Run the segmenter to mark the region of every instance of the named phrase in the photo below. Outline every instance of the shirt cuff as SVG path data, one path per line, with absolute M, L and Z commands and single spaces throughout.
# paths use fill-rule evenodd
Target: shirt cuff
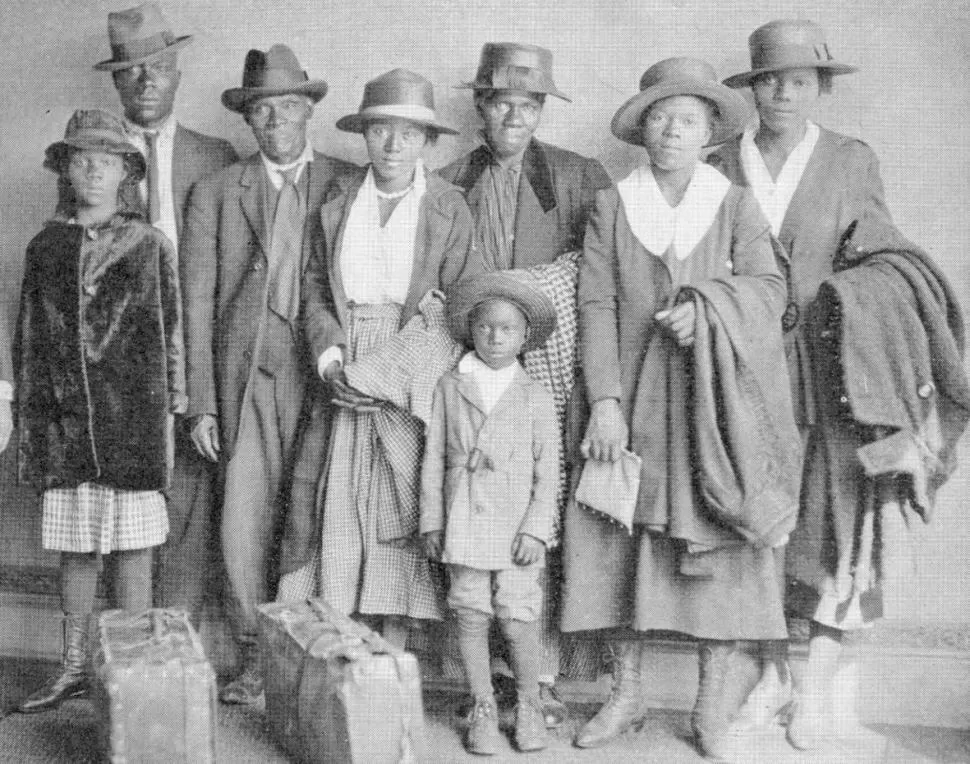
M 342 365 L 343 361 L 343 351 L 341 347 L 336 345 L 329 348 L 320 354 L 317 363 L 317 370 L 318 376 L 322 378 L 326 369 L 335 361 Z
M 0 381 L 0 400 L 7 401 L 13 401 L 14 397 L 14 389 L 13 384 L 7 381 Z

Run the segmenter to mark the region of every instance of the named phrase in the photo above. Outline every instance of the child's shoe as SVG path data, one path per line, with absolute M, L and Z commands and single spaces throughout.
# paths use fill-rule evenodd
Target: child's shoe
M 466 736 L 466 749 L 471 753 L 481 755 L 493 755 L 498 752 L 500 737 L 497 708 L 494 697 L 481 697 L 476 699 L 468 718 L 468 728 Z
M 538 751 L 547 747 L 546 723 L 544 718 L 542 706 L 538 698 L 520 699 L 516 707 L 516 719 L 514 735 L 516 746 L 520 752 Z

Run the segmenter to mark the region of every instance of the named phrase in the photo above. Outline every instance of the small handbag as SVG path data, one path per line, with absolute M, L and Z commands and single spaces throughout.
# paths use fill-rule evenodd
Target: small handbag
M 624 527 L 628 533 L 632 534 L 634 516 L 639 488 L 642 460 L 637 454 L 624 449 L 616 462 L 605 462 L 592 459 L 587 459 L 583 467 L 575 497 L 576 501 L 609 520 Z

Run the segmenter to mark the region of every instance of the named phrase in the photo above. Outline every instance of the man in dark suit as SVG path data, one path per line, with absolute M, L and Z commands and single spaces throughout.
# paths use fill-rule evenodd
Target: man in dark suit
M 227 607 L 242 659 L 241 674 L 223 688 L 220 698 L 227 703 L 253 703 L 262 691 L 255 606 L 272 598 L 271 561 L 285 511 L 286 490 L 294 457 L 295 438 L 311 367 L 298 341 L 297 320 L 302 275 L 308 261 L 312 227 L 318 224 L 320 203 L 338 176 L 354 166 L 313 151 L 306 137 L 307 125 L 315 104 L 326 95 L 326 82 L 308 79 L 290 48 L 277 44 L 266 52 L 251 50 L 246 58 L 242 86 L 223 92 L 223 105 L 244 115 L 259 145 L 259 152 L 201 181 L 191 195 L 181 264 L 184 287 L 189 414 L 193 417 L 192 437 L 200 453 L 221 464 L 224 476 L 222 546 L 227 578 Z
M 192 40 L 190 35 L 175 37 L 156 3 L 151 2 L 108 15 L 108 34 L 113 57 L 94 66 L 96 70 L 110 71 L 123 108 L 125 129 L 129 140 L 144 153 L 148 170 L 137 191 L 149 220 L 178 247 L 190 189 L 200 178 L 236 161 L 236 154 L 229 142 L 190 130 L 179 123 L 172 112 L 181 75 L 177 59 L 178 51 Z M 175 461 L 167 505 L 170 529 L 167 542 L 157 550 L 153 597 L 156 606 L 186 608 L 197 622 L 204 602 L 210 567 L 214 466 L 198 455 L 191 443 L 185 421 L 180 417 L 175 426 Z
M 538 46 L 513 43 L 485 43 L 475 80 L 460 87 L 474 90 L 475 107 L 483 123 L 482 145 L 439 171 L 440 176 L 463 189 L 476 224 L 475 245 L 488 269 L 526 268 L 552 262 L 563 253 L 582 249 L 586 226 L 598 191 L 612 184 L 600 162 L 536 140 L 534 134 L 539 126 L 547 94 L 569 101 L 552 80 L 552 52 Z M 547 725 L 558 726 L 565 720 L 565 708 L 552 687 L 560 671 L 558 629 L 552 609 L 558 589 L 559 550 L 551 549 L 545 583 L 547 603 L 542 615 L 543 661 L 540 683 Z M 569 467 L 573 425 L 562 423 Z M 572 401 L 567 419 L 572 420 L 579 409 Z

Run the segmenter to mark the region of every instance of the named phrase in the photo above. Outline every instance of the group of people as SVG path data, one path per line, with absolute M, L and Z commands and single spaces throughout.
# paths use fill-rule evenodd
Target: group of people
M 500 704 L 514 704 L 517 748 L 537 751 L 566 713 L 554 682 L 605 637 L 616 681 L 608 701 L 578 733 L 575 744 L 589 749 L 608 743 L 643 718 L 642 646 L 651 632 L 681 632 L 698 641 L 699 687 L 691 720 L 699 750 L 717 759 L 733 733 L 766 723 L 787 708 L 789 742 L 805 750 L 824 737 L 842 634 L 871 624 L 883 611 L 882 585 L 911 517 L 927 517 L 934 492 L 954 468 L 954 446 L 970 415 L 960 308 L 937 266 L 892 227 L 874 154 L 863 142 L 819 127 L 811 120 L 816 103 L 851 66 L 834 59 L 816 23 L 784 20 L 763 25 L 750 36 L 751 69 L 720 82 L 711 65 L 694 58 L 669 58 L 650 66 L 610 124 L 613 136 L 644 149 L 643 164 L 616 184 L 597 161 L 535 139 L 547 96 L 569 101 L 552 80 L 552 53 L 533 44 L 487 43 L 469 88 L 482 126 L 480 147 L 436 172 L 424 165 L 425 149 L 456 130 L 439 120 L 429 80 L 397 68 L 366 83 L 360 108 L 335 124 L 363 138 L 370 163 L 362 167 L 314 151 L 306 128 L 328 85 L 310 78 L 285 44 L 246 55 L 241 86 L 224 90 L 221 103 L 246 119 L 260 151 L 241 161 L 227 142 L 188 130 L 173 116 L 181 46 L 154 2 L 108 16 L 112 57 L 94 67 L 111 72 L 125 115 L 77 110 L 44 162 L 58 177 L 58 210 L 28 247 L 10 383 L 0 386 L 0 431 L 16 405 L 21 479 L 43 490 L 43 547 L 61 552 L 64 654 L 58 673 L 20 705 L 23 712 L 42 711 L 87 692 L 88 630 L 102 561 L 117 607 L 180 606 L 198 618 L 206 591 L 210 537 L 218 530 L 226 584 L 223 600 L 239 652 L 239 673 L 220 690 L 223 703 L 252 703 L 263 692 L 256 605 L 319 595 L 400 646 L 425 638 L 425 653 L 456 651 L 470 686 L 466 747 L 483 755 L 498 751 Z M 729 665 L 740 640 L 758 643 L 763 673 L 739 712 L 728 705 Z M 810 656 L 796 691 L 788 661 L 785 611 L 811 620 Z M 575 494 L 595 472 L 604 487 L 594 509 Z M 498 674 L 492 642 L 506 658 L 514 684 Z M 750 88 L 759 120 L 753 121 L 742 88 Z M 427 625 L 445 619 L 451 640 Z

